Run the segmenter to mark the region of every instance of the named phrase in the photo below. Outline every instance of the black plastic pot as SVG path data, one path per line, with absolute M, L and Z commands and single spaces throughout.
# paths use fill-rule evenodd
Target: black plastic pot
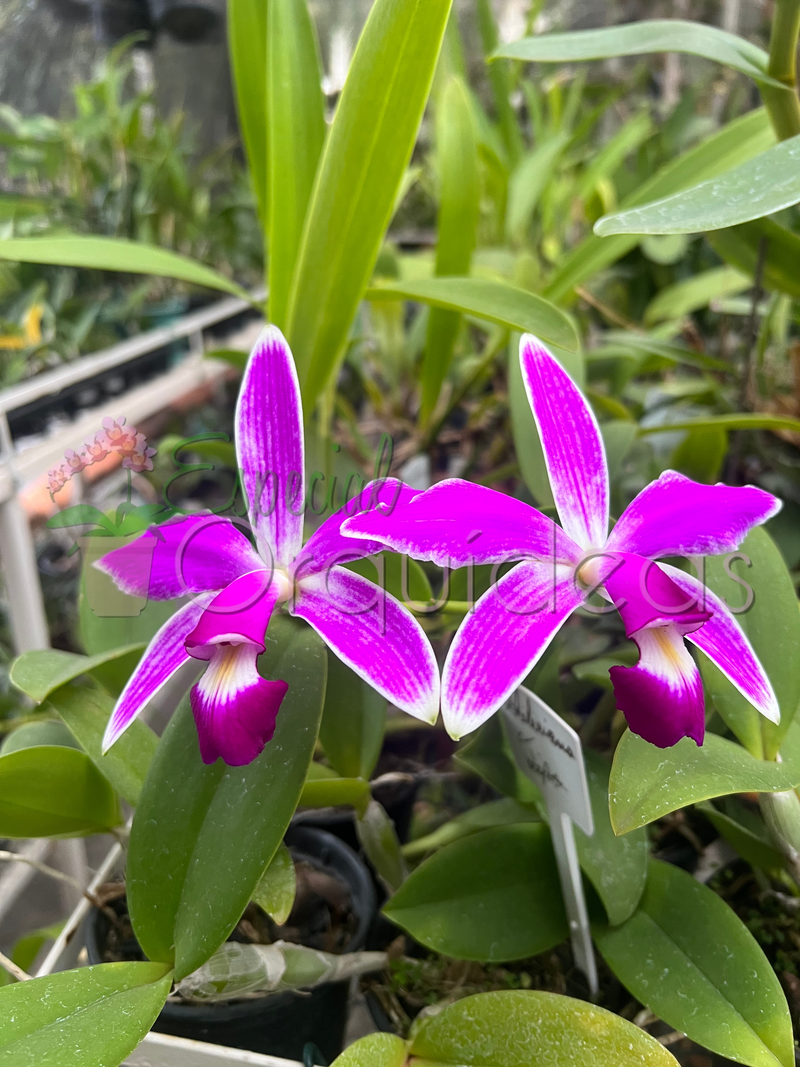
M 284 993 L 238 1001 L 205 1005 L 174 1002 L 166 1003 L 153 1028 L 157 1032 L 302 1061 L 305 1045 L 315 1044 L 328 1063 L 342 1051 L 347 1014 L 349 982 L 325 983 L 305 993 Z M 364 947 L 376 910 L 376 896 L 370 873 L 354 851 L 332 834 L 314 827 L 292 824 L 284 838 L 294 857 L 335 873 L 349 887 L 352 908 L 357 918 L 357 926 L 344 951 L 357 951 Z M 87 923 L 86 944 L 90 963 L 102 962 L 104 945 L 109 925 L 104 913 L 93 910 Z

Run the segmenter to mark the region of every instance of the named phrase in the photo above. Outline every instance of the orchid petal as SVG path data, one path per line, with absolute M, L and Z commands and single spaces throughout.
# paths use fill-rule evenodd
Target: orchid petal
M 264 638 L 272 613 L 281 593 L 288 594 L 288 582 L 281 581 L 279 574 L 262 569 L 241 576 L 216 595 L 186 638 L 187 653 L 195 658 L 209 660 L 215 655 L 217 646 L 223 643 L 248 643 L 261 652 L 265 651 Z
M 459 567 L 475 563 L 508 562 L 515 559 L 535 557 L 546 560 L 577 562 L 582 552 L 553 521 L 525 503 L 503 493 L 459 479 L 441 481 L 391 514 L 372 511 L 346 520 L 341 527 L 348 537 L 377 540 L 394 551 L 433 562 L 440 566 Z
M 419 623 L 396 599 L 366 579 L 341 567 L 335 567 L 322 574 L 311 575 L 298 581 L 297 598 L 291 613 L 308 622 L 344 663 L 400 709 L 425 722 L 434 723 L 438 713 L 439 679 L 438 668 L 433 650 Z
M 191 690 L 190 698 L 197 729 L 201 756 L 205 764 L 214 763 L 220 756 L 229 766 L 244 766 L 257 758 L 274 733 L 278 711 L 288 688 L 287 682 L 266 680 L 259 675 L 256 664 L 259 651 L 252 643 L 217 645 L 205 672 Z
M 446 730 L 456 739 L 476 729 L 499 709 L 535 665 L 567 618 L 584 602 L 587 593 L 577 585 L 571 569 L 530 561 L 518 564 L 481 597 L 456 634 L 444 665 L 442 680 L 442 711 Z
M 614 560 L 618 565 L 603 583 L 624 622 L 627 636 L 632 637 L 644 627 L 665 625 L 671 623 L 677 626 L 682 634 L 696 630 L 709 620 L 711 616 L 694 593 L 687 592 L 673 581 L 657 563 L 639 556 L 618 552 L 603 554 L 603 558 Z
M 235 415 L 237 456 L 244 493 L 248 501 L 250 519 L 266 563 L 286 566 L 295 558 L 302 541 L 304 498 L 304 460 L 302 410 L 298 381 L 292 354 L 281 332 L 273 325 L 263 330 L 255 345 L 244 374 Z
M 211 598 L 206 595 L 180 608 L 155 634 L 122 692 L 112 713 L 103 738 L 102 748 L 103 754 L 111 747 L 156 694 L 180 667 L 190 659 L 185 649 L 185 639 L 198 622 Z
M 651 558 L 670 556 L 711 555 L 734 551 L 741 543 L 751 528 L 766 521 L 780 510 L 783 503 L 769 493 L 753 486 L 731 487 L 721 483 L 712 486 L 699 484 L 677 472 L 668 470 L 642 490 L 621 516 L 608 539 L 607 549 L 620 550 Z
M 702 682 L 697 667 L 685 646 L 679 628 L 673 624 L 663 626 L 643 629 L 632 636 L 640 651 L 639 661 L 635 667 L 612 666 L 609 671 L 613 685 L 617 707 L 622 710 L 632 731 L 659 748 L 669 748 L 687 735 L 699 745 L 703 743 L 705 728 L 704 699 Z
M 183 517 L 150 528 L 132 542 L 110 552 L 94 563 L 95 567 L 110 576 L 121 590 L 128 594 L 158 600 L 168 600 L 222 588 L 240 575 L 264 565 L 247 538 L 228 518 L 206 514 Z
M 724 602 L 695 577 L 666 564 L 660 564 L 676 584 L 689 594 L 695 596 L 713 612 L 712 618 L 700 629 L 688 635 L 688 639 L 703 651 L 746 699 L 764 716 L 774 723 L 780 722 L 780 709 L 773 687 L 752 646 L 734 616 Z
M 602 546 L 607 538 L 609 510 L 609 481 L 604 445 L 597 421 L 581 392 L 561 365 L 542 343 L 527 333 L 520 341 L 520 364 L 527 394 L 539 433 L 552 492 L 563 528 L 571 538 L 585 549 Z
M 381 552 L 386 547 L 381 540 L 358 539 L 347 535 L 346 523 L 354 516 L 359 518 L 376 515 L 388 521 L 420 493 L 399 480 L 392 478 L 383 478 L 369 483 L 358 497 L 325 520 L 304 545 L 293 568 L 295 574 L 309 575 L 323 570 L 330 565 L 342 564 Z

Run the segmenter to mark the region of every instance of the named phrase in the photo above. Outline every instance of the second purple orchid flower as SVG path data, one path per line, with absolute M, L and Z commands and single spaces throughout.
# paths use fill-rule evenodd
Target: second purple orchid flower
M 523 380 L 542 444 L 548 474 L 561 525 L 513 497 L 458 479 L 440 482 L 387 517 L 378 509 L 346 520 L 341 528 L 348 536 L 379 541 L 392 550 L 448 567 L 522 560 L 479 600 L 453 639 L 442 673 L 442 708 L 445 725 L 455 739 L 473 731 L 496 712 L 537 663 L 564 622 L 597 591 L 619 609 L 627 634 L 640 649 L 637 665 L 610 669 L 617 704 L 634 732 L 659 747 L 670 747 L 686 735 L 702 745 L 705 728 L 703 687 L 697 666 L 686 648 L 684 637 L 701 649 L 760 712 L 775 723 L 780 717 L 774 690 L 745 635 L 726 605 L 694 577 L 656 559 L 672 556 L 701 556 L 735 551 L 751 528 L 778 512 L 781 501 L 756 487 L 703 486 L 673 471 L 666 471 L 636 496 L 609 534 L 609 478 L 603 442 L 597 421 L 576 385 L 549 351 L 531 335 L 525 335 L 519 348 Z
M 251 522 L 246 533 L 228 518 L 206 514 L 187 516 L 150 529 L 130 544 L 109 553 L 97 564 L 124 592 L 153 599 L 191 598 L 155 635 L 121 695 L 109 721 L 103 747 L 107 751 L 171 676 L 192 658 L 207 662 L 205 671 L 190 693 L 202 758 L 208 764 L 220 757 L 230 765 L 246 765 L 256 758 L 274 733 L 277 714 L 288 687 L 282 680 L 261 678 L 257 666 L 272 613 L 281 605 L 312 626 L 338 657 L 399 708 L 430 723 L 436 720 L 439 703 L 439 672 L 433 651 L 420 625 L 403 605 L 369 581 L 341 565 L 383 550 L 382 544 L 342 536 L 341 522 L 359 509 L 382 506 L 389 512 L 417 495 L 394 478 L 368 484 L 359 497 L 324 522 L 303 546 L 304 480 L 303 418 L 294 358 L 280 331 L 270 326 L 262 332 L 245 370 L 235 416 L 237 462 Z

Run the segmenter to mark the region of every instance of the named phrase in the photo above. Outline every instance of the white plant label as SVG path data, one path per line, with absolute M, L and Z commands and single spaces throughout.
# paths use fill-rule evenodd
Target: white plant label
M 524 687 L 519 687 L 502 708 L 509 741 L 518 767 L 542 792 L 549 812 L 551 832 L 568 919 L 575 962 L 586 976 L 592 996 L 598 993 L 598 976 L 573 828 L 573 822 L 589 837 L 594 833 L 594 827 L 586 774 L 580 739 L 576 732 L 540 698 Z

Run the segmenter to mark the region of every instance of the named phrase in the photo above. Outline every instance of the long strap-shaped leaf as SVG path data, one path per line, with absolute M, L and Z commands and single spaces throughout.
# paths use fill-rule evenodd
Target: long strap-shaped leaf
M 676 52 L 698 56 L 717 62 L 746 74 L 758 82 L 785 90 L 786 86 L 767 74 L 768 55 L 762 49 L 738 36 L 705 24 L 680 19 L 655 19 L 592 30 L 527 37 L 515 42 L 503 45 L 495 51 L 494 57 L 553 63 L 581 61 L 664 52 Z
M 288 315 L 289 339 L 296 359 L 307 411 L 323 388 L 341 352 L 358 305 L 367 284 L 393 209 L 396 194 L 410 158 L 430 87 L 452 0 L 376 0 L 358 45 L 321 160 L 293 282 Z
M 305 0 L 270 0 L 267 40 L 267 107 L 268 111 L 267 164 L 269 208 L 269 320 L 284 329 L 293 272 L 301 240 L 303 225 L 325 136 L 324 106 L 319 59 L 314 27 Z
M 268 0 L 228 0 L 228 37 L 232 71 L 240 123 L 252 179 L 257 199 L 262 226 L 266 229 L 268 221 L 267 182 L 267 6 Z
M 0 259 L 24 262 L 59 265 L 170 277 L 230 293 L 247 301 L 251 299 L 248 293 L 235 283 L 213 269 L 175 252 L 145 243 L 105 237 L 75 236 L 37 237 L 0 240 Z

